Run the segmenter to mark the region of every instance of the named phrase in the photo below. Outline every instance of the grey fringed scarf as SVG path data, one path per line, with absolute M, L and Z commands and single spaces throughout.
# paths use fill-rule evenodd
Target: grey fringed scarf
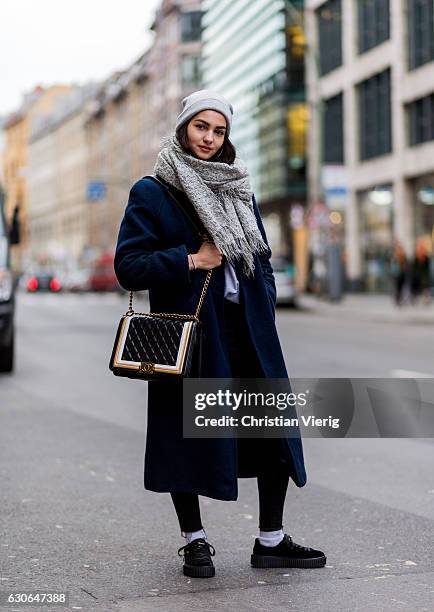
M 237 156 L 233 165 L 220 162 L 214 162 L 201 160 L 185 152 L 174 135 L 163 140 L 163 146 L 158 155 L 154 169 L 154 173 L 160 176 L 179 190 L 184 191 L 196 210 L 200 219 L 212 237 L 214 244 L 232 265 L 237 258 L 243 260 L 243 271 L 248 277 L 254 272 L 254 252 L 263 253 L 268 252 L 268 248 L 260 233 L 253 210 L 252 195 L 247 170 Z

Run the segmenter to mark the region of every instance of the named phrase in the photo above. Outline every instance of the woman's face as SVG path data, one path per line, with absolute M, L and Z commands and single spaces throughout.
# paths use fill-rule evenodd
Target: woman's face
M 204 160 L 208 160 L 214 156 L 219 150 L 223 144 L 226 130 L 226 118 L 219 112 L 212 110 L 205 110 L 194 116 L 187 126 L 187 134 L 191 152 L 198 158 Z

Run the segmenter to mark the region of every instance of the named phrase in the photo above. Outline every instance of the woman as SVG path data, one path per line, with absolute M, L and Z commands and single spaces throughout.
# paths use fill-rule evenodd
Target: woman
M 247 377 L 288 378 L 274 320 L 276 289 L 269 259 L 271 254 L 255 199 L 250 189 L 248 172 L 239 159 L 229 138 L 233 111 L 232 105 L 222 96 L 210 90 L 200 90 L 185 98 L 176 125 L 176 134 L 166 141 L 158 156 L 153 172 L 166 187 L 148 177 L 140 180 L 133 186 L 120 229 L 115 259 L 115 270 L 120 283 L 127 290 L 149 290 L 151 312 L 192 313 L 196 307 L 208 269 L 213 271 L 200 316 L 205 332 L 202 353 L 201 376 L 212 378 Z M 301 438 L 251 439 L 183 439 L 182 416 L 182 384 L 152 382 L 148 385 L 148 423 L 145 458 L 144 485 L 147 490 L 170 493 L 183 535 L 188 543 L 177 551 L 184 554 L 183 574 L 196 577 L 214 577 L 215 569 L 211 558 L 215 553 L 202 526 L 198 495 L 224 500 L 237 500 L 237 477 L 257 477 L 259 492 L 259 536 L 255 541 L 251 562 L 254 567 L 321 567 L 327 560 L 322 552 L 297 545 L 283 532 L 282 514 L 289 477 L 301 488 L 306 482 Z M 203 242 L 184 213 L 173 201 L 168 189 L 210 239 Z

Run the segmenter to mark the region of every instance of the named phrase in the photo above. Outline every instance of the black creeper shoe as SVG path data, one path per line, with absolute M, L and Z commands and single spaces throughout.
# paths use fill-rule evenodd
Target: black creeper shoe
M 187 576 L 200 578 L 213 577 L 215 574 L 215 569 L 211 557 L 215 555 L 215 548 L 203 538 L 198 538 L 178 550 L 178 556 L 184 556 L 183 574 Z
M 251 560 L 251 565 L 256 568 L 276 568 L 280 567 L 303 568 L 318 568 L 326 565 L 326 557 L 322 551 L 317 550 L 299 545 L 293 542 L 291 537 L 287 534 L 285 534 L 282 541 L 277 545 L 273 547 L 268 547 L 261 545 L 259 539 L 256 537 Z

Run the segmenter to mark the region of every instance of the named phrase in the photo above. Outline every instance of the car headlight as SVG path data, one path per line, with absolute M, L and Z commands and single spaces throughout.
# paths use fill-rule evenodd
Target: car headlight
M 0 270 L 0 301 L 7 301 L 11 298 L 13 285 L 13 277 L 11 271 L 7 270 Z

